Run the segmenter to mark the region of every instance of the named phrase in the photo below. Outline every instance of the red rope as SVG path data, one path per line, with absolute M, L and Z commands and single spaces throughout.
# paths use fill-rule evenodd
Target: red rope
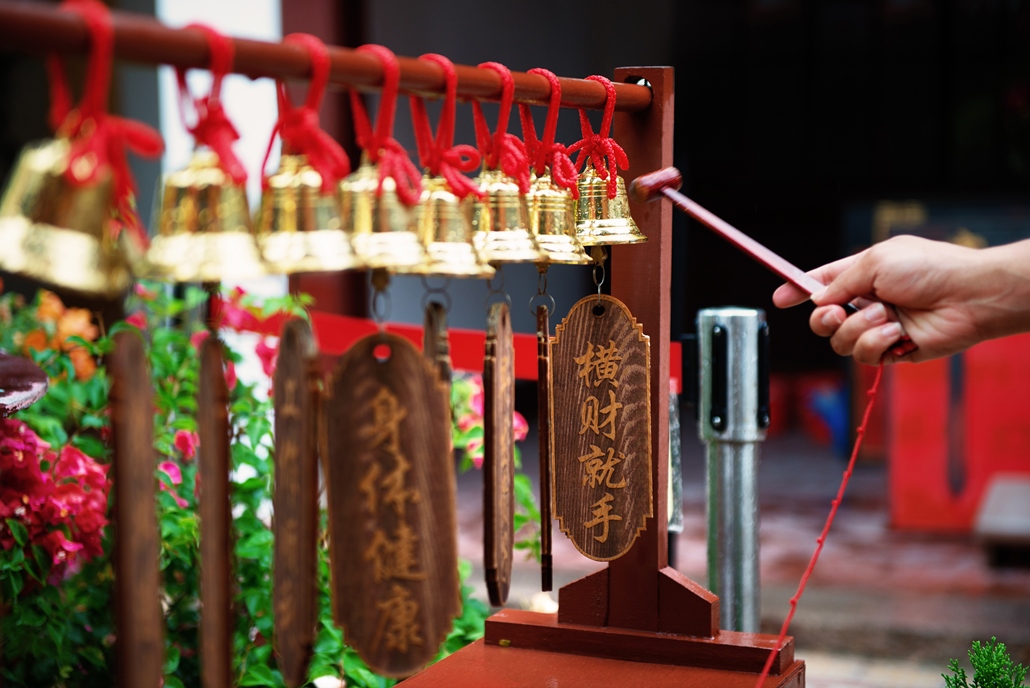
M 410 97 L 414 131 L 421 165 L 433 176 L 443 176 L 454 194 L 461 198 L 472 195 L 482 199 L 486 194 L 461 172 L 471 172 L 480 165 L 481 157 L 476 147 L 464 144 L 453 146 L 455 122 L 457 76 L 453 63 L 444 56 L 430 53 L 423 55 L 418 59 L 434 62 L 443 69 L 445 76 L 445 94 L 435 139 L 433 138 L 424 99 L 414 95 Z
M 312 76 L 304 105 L 293 106 L 283 81 L 277 81 L 277 97 L 279 109 L 279 117 L 272 132 L 262 165 L 262 171 L 266 166 L 276 135 L 281 137 L 284 153 L 305 155 L 308 163 L 321 175 L 323 195 L 332 192 L 338 181 L 350 173 L 350 162 L 341 145 L 320 127 L 319 112 L 329 77 L 330 61 L 328 49 L 320 39 L 310 34 L 294 33 L 285 37 L 283 42 L 299 44 L 307 50 L 312 63 Z M 267 190 L 268 176 L 263 177 L 263 187 Z
M 393 127 L 399 90 L 400 70 L 398 61 L 393 52 L 381 45 L 368 44 L 360 46 L 357 50 L 374 54 L 382 63 L 384 75 L 375 129 L 373 129 L 360 94 L 353 89 L 350 93 L 357 142 L 367 155 L 370 162 L 379 167 L 379 182 L 376 195 L 382 195 L 383 182 L 388 176 L 395 181 L 397 195 L 400 201 L 409 207 L 417 203 L 421 193 L 421 175 L 418 169 L 411 161 L 405 149 L 393 137 Z
M 148 244 L 147 233 L 136 212 L 134 198 L 136 185 L 126 157 L 126 148 L 145 157 L 156 157 L 163 149 L 163 141 L 156 130 L 140 122 L 110 115 L 107 106 L 112 63 L 114 33 L 109 11 L 99 0 L 64 0 L 59 9 L 77 13 L 86 21 L 91 37 L 91 51 L 82 99 L 77 108 L 73 108 L 71 92 L 64 72 L 63 60 L 58 55 L 49 55 L 46 60 L 51 96 L 50 123 L 60 137 L 66 137 L 70 143 L 70 153 L 65 176 L 70 183 L 81 186 L 96 184 L 107 172 L 112 176 L 113 194 L 111 229 L 115 237 L 123 226 L 128 227 L 143 248 Z
M 206 96 L 195 97 L 190 94 L 186 79 L 186 70 L 180 67 L 176 68 L 180 96 L 179 100 L 180 112 L 185 129 L 193 135 L 197 145 L 207 146 L 217 155 L 220 167 L 238 185 L 245 183 L 247 178 L 246 170 L 232 148 L 233 143 L 239 139 L 239 134 L 228 118 L 223 107 L 220 94 L 223 78 L 231 71 L 234 58 L 234 44 L 229 38 L 212 28 L 202 24 L 191 24 L 184 28 L 199 31 L 205 35 L 211 56 L 210 69 L 212 82 L 210 90 Z M 195 122 L 191 127 L 187 122 L 187 103 L 191 104 L 195 114 Z
M 517 182 L 521 193 L 527 193 L 530 185 L 529 172 L 529 159 L 524 143 L 513 135 L 506 132 L 514 93 L 514 80 L 509 69 L 500 63 L 492 62 L 484 62 L 477 66 L 483 69 L 490 69 L 498 73 L 502 82 L 502 92 L 496 130 L 491 135 L 479 101 L 473 101 L 473 114 L 478 147 L 488 169 L 499 169 Z
M 610 80 L 600 75 L 587 76 L 587 80 L 597 81 L 606 87 L 607 96 L 600 131 L 594 134 L 586 111 L 581 108 L 579 112 L 583 139 L 568 148 L 568 153 L 579 151 L 576 163 L 579 169 L 583 169 L 588 158 L 599 177 L 606 180 L 609 200 L 617 195 L 617 174 L 619 169 L 628 169 L 629 161 L 623 148 L 609 136 L 617 96 L 614 86 Z
M 578 174 L 575 166 L 569 157 L 565 145 L 554 142 L 561 97 L 561 87 L 557 76 L 546 69 L 533 68 L 528 73 L 541 75 L 548 79 L 551 88 L 542 141 L 537 139 L 531 111 L 529 104 L 519 103 L 519 111 L 522 130 L 528 157 L 537 175 L 544 175 L 549 166 L 552 178 L 556 184 L 571 191 L 573 198 L 578 198 Z
M 798 603 L 813 572 L 853 471 L 876 397 L 884 368 L 884 364 L 881 360 L 874 382 L 867 393 L 868 399 L 861 423 L 856 432 L 856 438 L 847 468 L 844 472 L 840 486 L 820 535 L 817 539 L 817 546 L 802 576 L 796 593 L 790 600 L 790 609 L 783 623 L 774 648 L 770 653 L 755 686 L 760 688 L 769 674 L 777 655 L 782 648 L 791 622 L 796 612 Z

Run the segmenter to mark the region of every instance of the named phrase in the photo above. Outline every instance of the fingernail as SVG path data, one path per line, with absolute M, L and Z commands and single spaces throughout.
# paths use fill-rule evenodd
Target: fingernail
M 815 292 L 810 297 L 813 302 L 818 303 L 823 298 L 826 293 L 826 287 Z
M 835 309 L 828 312 L 822 317 L 821 322 L 824 327 L 835 329 L 841 325 L 843 321 Z
M 887 317 L 886 307 L 881 303 L 876 303 L 869 306 L 863 310 L 864 316 L 869 323 L 876 324 L 883 322 Z
M 880 332 L 883 337 L 892 341 L 893 342 L 900 338 L 902 334 L 902 326 L 896 322 L 885 324 L 880 330 Z

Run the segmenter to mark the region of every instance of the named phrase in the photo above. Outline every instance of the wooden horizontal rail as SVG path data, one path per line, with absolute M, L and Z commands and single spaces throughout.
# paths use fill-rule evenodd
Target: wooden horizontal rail
M 35 54 L 58 53 L 85 53 L 89 48 L 89 34 L 84 20 L 76 14 L 59 10 L 53 5 L 31 2 L 0 2 L 0 51 Z M 164 64 L 188 68 L 206 68 L 209 62 L 206 38 L 199 32 L 168 27 L 147 16 L 122 12 L 112 12 L 115 35 L 115 56 L 129 61 L 148 64 Z M 294 45 L 235 38 L 235 62 L 233 71 L 253 78 L 306 79 L 310 73 L 310 61 L 304 48 Z M 381 85 L 383 73 L 376 57 L 345 48 L 330 47 L 331 65 L 330 84 L 372 91 Z M 400 56 L 402 92 L 434 97 L 444 90 L 444 73 L 437 64 Z M 494 71 L 456 64 L 459 99 L 499 100 L 502 80 Z M 601 109 L 605 100 L 605 89 L 601 84 L 583 79 L 560 78 L 563 107 Z M 551 89 L 545 77 L 514 71 L 515 101 L 545 106 Z M 637 84 L 616 84 L 616 110 L 630 112 L 645 110 L 651 105 L 651 89 Z

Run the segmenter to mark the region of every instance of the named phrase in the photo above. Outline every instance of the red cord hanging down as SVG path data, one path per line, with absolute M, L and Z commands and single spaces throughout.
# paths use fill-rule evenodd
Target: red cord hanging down
M 107 111 L 107 104 L 112 65 L 114 32 L 108 8 L 97 0 L 64 0 L 59 9 L 77 13 L 86 21 L 91 37 L 91 53 L 87 69 L 84 92 L 78 107 L 73 108 L 70 89 L 66 78 L 62 59 L 56 55 L 49 55 L 46 60 L 51 96 L 50 123 L 59 136 L 67 138 L 71 145 L 69 163 L 65 175 L 69 182 L 78 185 L 93 185 L 106 174 L 111 173 L 114 192 L 112 230 L 116 236 L 123 226 L 129 228 L 140 245 L 144 247 L 148 244 L 147 234 L 134 207 L 135 181 L 131 173 L 126 156 L 126 148 L 145 157 L 156 157 L 163 149 L 163 141 L 156 130 L 140 122 L 110 115 Z
M 245 184 L 247 177 L 246 170 L 232 149 L 233 143 L 239 139 L 239 134 L 225 113 L 220 94 L 223 79 L 231 71 L 234 58 L 234 45 L 229 38 L 212 28 L 202 24 L 191 24 L 184 28 L 199 31 L 205 35 L 211 56 L 210 65 L 212 83 L 208 95 L 195 97 L 190 94 L 186 79 L 186 70 L 180 67 L 176 68 L 179 91 L 180 114 L 186 130 L 193 135 L 197 145 L 207 146 L 217 155 L 220 168 L 237 184 Z M 195 122 L 191 127 L 188 123 L 187 103 L 191 104 L 195 114 Z
M 598 133 L 594 133 L 585 109 L 579 110 L 583 139 L 568 148 L 568 153 L 579 151 L 576 163 L 578 168 L 582 170 L 588 159 L 599 176 L 607 181 L 607 188 L 609 200 L 615 198 L 617 191 L 617 175 L 619 169 L 628 169 L 629 162 L 625 152 L 619 144 L 609 136 L 617 96 L 614 86 L 610 80 L 600 75 L 587 76 L 587 80 L 597 81 L 606 87 L 607 95 L 601 126 Z
M 479 68 L 490 69 L 498 73 L 502 82 L 502 92 L 496 130 L 491 135 L 479 102 L 473 101 L 474 122 L 478 146 L 486 167 L 490 169 L 499 169 L 517 182 L 521 193 L 527 193 L 530 185 L 529 170 L 529 159 L 525 146 L 522 141 L 512 134 L 507 133 L 507 127 L 514 95 L 514 80 L 509 69 L 503 65 L 495 62 L 485 62 L 478 65 Z
M 393 52 L 381 45 L 367 44 L 356 48 L 360 52 L 372 53 L 381 61 L 384 73 L 384 78 L 374 130 L 360 94 L 353 89 L 350 93 L 357 142 L 368 157 L 369 162 L 379 167 L 379 182 L 376 195 L 381 195 L 383 182 L 388 176 L 394 180 L 398 199 L 407 206 L 413 206 L 418 202 L 421 192 L 421 175 L 418 169 L 411 161 L 405 149 L 393 137 L 393 127 L 399 90 L 400 70 L 398 61 Z
M 312 76 L 305 102 L 300 106 L 293 106 L 283 81 L 277 81 L 277 98 L 279 110 L 279 117 L 272 132 L 262 165 L 262 172 L 265 168 L 276 136 L 281 136 L 284 154 L 300 154 L 305 156 L 308 163 L 322 176 L 322 193 L 327 194 L 333 191 L 338 181 L 350 173 L 350 162 L 341 145 L 320 127 L 319 112 L 328 81 L 330 68 L 330 59 L 328 49 L 320 39 L 310 34 L 294 33 L 285 37 L 283 42 L 301 45 L 308 51 L 312 64 Z M 263 186 L 267 189 L 268 177 L 263 177 Z
M 474 171 L 481 163 L 481 156 L 476 148 L 467 144 L 453 145 L 456 103 L 457 77 L 453 63 L 444 56 L 430 53 L 423 55 L 418 59 L 434 62 L 443 69 L 445 76 L 445 95 L 435 138 L 433 138 L 424 100 L 414 95 L 410 97 L 414 131 L 420 162 L 430 175 L 444 177 L 453 193 L 461 199 L 472 194 L 481 199 L 486 195 L 468 177 L 460 173 Z
M 843 497 L 854 467 L 868 424 L 884 369 L 884 364 L 882 360 L 873 383 L 867 393 L 868 399 L 861 423 L 856 432 L 856 438 L 849 461 L 836 496 L 832 503 L 831 508 L 812 556 L 802 576 L 796 593 L 790 600 L 790 609 L 784 621 L 775 645 L 771 651 L 754 688 L 761 688 L 770 671 L 777 655 L 782 648 L 791 622 L 796 612 L 799 601 L 814 570 Z
M 557 76 L 548 70 L 540 68 L 530 69 L 528 73 L 541 75 L 548 79 L 551 88 L 542 141 L 537 139 L 530 106 L 523 103 L 519 104 L 520 119 L 527 153 L 532 167 L 538 176 L 545 174 L 549 166 L 552 178 L 557 185 L 571 191 L 573 198 L 579 199 L 577 169 L 569 157 L 565 145 L 554 142 L 561 97 L 561 86 Z

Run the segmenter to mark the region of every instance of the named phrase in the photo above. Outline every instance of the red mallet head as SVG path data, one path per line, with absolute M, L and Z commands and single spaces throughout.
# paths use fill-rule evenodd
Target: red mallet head
M 663 189 L 670 188 L 677 191 L 682 185 L 682 175 L 676 167 L 668 167 L 638 177 L 630 184 L 629 195 L 633 200 L 640 203 L 650 201 L 660 195 Z

